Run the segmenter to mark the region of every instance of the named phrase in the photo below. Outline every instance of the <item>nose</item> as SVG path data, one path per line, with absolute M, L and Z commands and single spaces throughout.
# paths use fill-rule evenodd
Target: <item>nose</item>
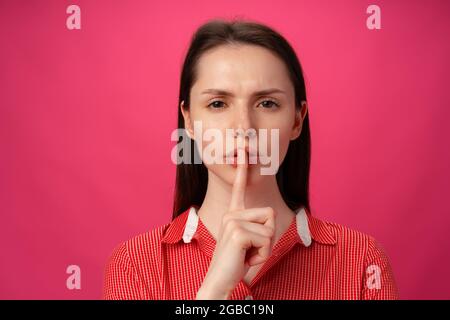
M 257 150 L 257 135 L 256 128 L 253 127 L 253 123 L 252 119 L 251 108 L 244 107 L 242 108 L 236 108 L 235 115 L 234 138 L 234 144 L 237 149 L 245 148 L 248 152 L 252 155 L 256 154 Z M 251 163 L 256 163 L 252 157 Z
M 248 107 L 244 105 L 241 106 L 235 109 L 234 118 L 234 128 L 236 133 L 235 136 L 236 137 L 240 134 L 245 134 L 245 137 L 247 137 L 251 138 L 251 136 L 254 130 L 252 121 L 251 114 Z
M 252 113 L 253 109 L 246 104 L 248 103 L 242 103 L 234 106 L 230 111 L 232 110 L 231 116 L 228 123 L 231 135 L 227 135 L 227 141 L 225 147 L 227 154 L 235 154 L 235 150 L 244 148 L 252 155 L 257 153 L 257 135 L 256 128 L 254 128 L 255 117 Z M 255 163 L 253 158 L 248 160 L 254 163 Z

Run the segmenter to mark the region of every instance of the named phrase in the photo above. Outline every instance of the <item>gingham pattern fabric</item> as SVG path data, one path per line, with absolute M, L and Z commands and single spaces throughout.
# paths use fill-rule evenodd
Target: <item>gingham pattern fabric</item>
M 398 293 L 390 263 L 382 248 L 373 237 L 337 224 L 323 221 L 311 215 L 309 211 L 301 208 L 287 229 L 272 249 L 272 254 L 249 284 L 241 280 L 230 295 L 229 300 L 254 299 L 260 300 L 273 299 L 279 300 L 316 299 L 398 299 Z M 188 216 L 196 213 L 197 208 L 193 206 L 170 222 L 122 243 L 115 248 L 106 266 L 103 291 L 103 299 L 154 299 L 191 300 L 195 298 L 208 269 L 214 250 L 216 241 L 199 218 L 191 219 L 187 227 Z

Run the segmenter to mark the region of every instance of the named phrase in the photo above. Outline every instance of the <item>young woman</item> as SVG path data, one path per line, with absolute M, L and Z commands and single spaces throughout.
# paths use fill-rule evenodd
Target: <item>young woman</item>
M 178 128 L 183 128 L 192 141 L 191 158 L 198 152 L 201 156 L 212 141 L 195 132 L 195 123 L 201 123 L 203 131 L 214 128 L 225 136 L 227 129 L 234 129 L 231 138 L 235 144 L 218 151 L 220 157 L 228 158 L 232 163 L 181 163 L 177 165 L 175 198 L 172 221 L 129 240 L 116 247 L 106 267 L 103 297 L 107 299 L 397 299 L 398 294 L 389 262 L 382 249 L 372 237 L 337 224 L 323 221 L 311 214 L 308 199 L 308 184 L 310 164 L 310 136 L 305 85 L 301 66 L 293 49 L 281 35 L 269 27 L 254 22 L 213 20 L 200 27 L 193 37 L 184 62 L 181 77 L 179 99 Z M 274 174 L 262 174 L 261 153 L 256 154 L 256 162 L 250 161 L 251 153 L 250 142 L 253 138 L 262 140 L 261 129 L 276 130 L 276 139 L 266 141 L 279 160 Z

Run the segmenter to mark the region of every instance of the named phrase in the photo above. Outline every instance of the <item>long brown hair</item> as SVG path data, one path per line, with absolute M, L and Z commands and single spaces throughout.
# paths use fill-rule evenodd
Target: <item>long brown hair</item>
M 188 110 L 190 106 L 190 91 L 196 80 L 196 65 L 203 53 L 217 46 L 229 44 L 246 44 L 257 45 L 267 49 L 274 53 L 284 61 L 286 65 L 295 90 L 295 100 L 296 108 L 301 108 L 301 102 L 306 101 L 306 94 L 305 83 L 301 66 L 295 52 L 288 42 L 276 31 L 265 25 L 250 21 L 234 20 L 230 22 L 215 18 L 200 26 L 193 36 L 184 61 L 181 74 L 178 107 L 178 128 L 182 129 L 186 126 L 180 108 L 181 102 L 184 101 L 183 107 Z M 309 111 L 303 121 L 302 132 L 298 138 L 290 142 L 286 156 L 280 166 L 276 176 L 277 183 L 284 201 L 294 211 L 301 206 L 305 206 L 309 210 L 309 196 L 310 146 Z M 203 163 L 194 164 L 194 153 L 198 151 L 191 139 L 191 148 L 192 162 L 178 164 L 176 170 L 176 179 L 173 212 L 173 220 L 192 205 L 200 207 L 204 199 L 207 190 L 208 176 L 207 168 Z M 181 157 L 182 150 L 178 150 Z

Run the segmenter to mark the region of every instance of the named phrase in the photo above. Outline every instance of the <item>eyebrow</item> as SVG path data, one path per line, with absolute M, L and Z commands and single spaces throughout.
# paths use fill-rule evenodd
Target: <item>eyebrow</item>
M 278 93 L 287 94 L 283 90 L 276 88 L 270 88 L 268 89 L 262 90 L 254 92 L 251 96 L 261 96 L 270 94 L 274 93 Z M 230 92 L 224 90 L 218 89 L 207 89 L 203 91 L 202 90 L 201 94 L 212 94 L 224 96 L 229 96 L 233 97 L 234 95 Z

